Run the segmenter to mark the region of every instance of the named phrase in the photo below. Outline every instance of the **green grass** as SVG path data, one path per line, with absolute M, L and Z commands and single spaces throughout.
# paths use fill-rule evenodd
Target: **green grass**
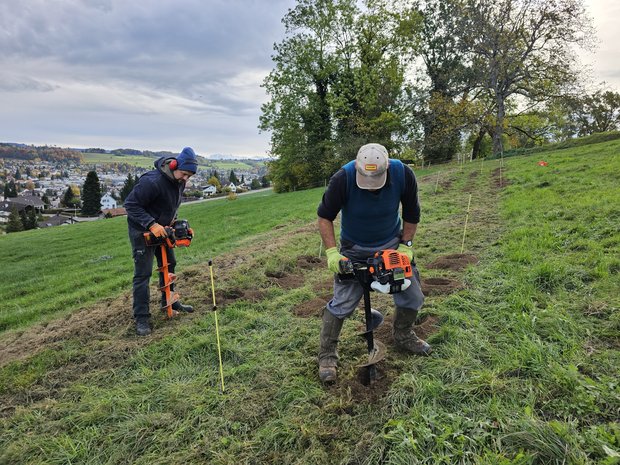
M 571 139 L 561 142 L 528 148 L 522 148 L 509 150 L 504 153 L 505 158 L 517 155 L 534 154 L 542 154 L 546 152 L 564 149 L 571 149 L 620 139 L 620 131 L 607 131 L 609 132 L 595 133 L 589 136 L 582 137 Z
M 253 168 L 250 164 L 240 161 L 218 160 L 209 160 L 208 165 L 212 166 L 218 170 L 224 170 L 228 171 L 232 170 L 239 171 L 250 170 Z
M 107 297 L 113 296 L 131 289 L 133 264 L 127 232 L 126 217 L 6 235 L 0 238 L 0 279 L 4 284 L 0 289 L 0 298 L 4 304 L 0 310 L 0 331 L 27 326 L 35 322 L 45 321 Z M 314 213 L 322 191 L 314 190 L 294 195 L 276 195 L 271 192 L 238 197 L 236 201 L 220 200 L 183 205 L 179 213 L 180 217 L 187 217 L 197 234 L 190 248 L 177 250 L 178 259 L 185 265 L 204 262 L 215 255 L 237 246 L 249 236 L 271 230 L 275 226 L 284 226 L 282 233 L 304 221 Z
M 126 164 L 143 168 L 152 168 L 156 158 L 144 156 L 119 155 L 96 153 L 82 153 L 84 164 Z M 233 170 L 238 171 L 252 170 L 254 165 L 237 160 L 208 160 L 199 156 L 199 165 L 205 168 L 210 168 L 227 171 Z
M 85 164 L 120 164 L 122 163 L 143 168 L 152 168 L 155 158 L 151 157 L 141 156 L 119 155 L 96 153 L 83 153 L 82 155 Z
M 422 277 L 437 275 L 462 280 L 467 288 L 449 296 L 428 298 L 423 311 L 439 318 L 439 328 L 429 339 L 435 350 L 430 358 L 406 357 L 389 349 L 390 382 L 379 392 L 355 390 L 355 366 L 365 355 L 357 334 L 360 315 L 345 323 L 340 345 L 341 366 L 336 387 L 322 388 L 316 375 L 319 318 L 297 318 L 291 310 L 317 295 L 316 285 L 331 277 L 325 268 L 296 269 L 297 256 L 317 252 L 318 236 L 312 225 L 322 189 L 184 206 L 182 213 L 198 232 L 194 245 L 179 257 L 179 267 L 206 277 L 205 260 L 235 257 L 226 271 L 218 270 L 218 289 L 256 289 L 265 293 L 261 301 L 236 300 L 218 313 L 226 391 L 220 394 L 214 315 L 201 309 L 194 318 L 165 323 L 158 320 L 154 338 L 137 345 L 135 337 L 123 332 L 89 340 L 69 338 L 0 369 L 0 399 L 15 408 L 0 412 L 0 463 L 23 464 L 107 463 L 166 464 L 172 463 L 249 464 L 620 464 L 620 311 L 620 217 L 620 140 L 544 154 L 549 167 L 537 166 L 538 156 L 504 159 L 503 179 L 509 183 L 501 189 L 496 188 L 498 161 L 438 167 L 420 184 L 423 214 L 415 246 Z M 47 301 L 64 298 L 45 289 L 55 270 L 63 278 L 69 307 L 48 312 L 48 317 L 77 308 L 80 295 L 80 277 L 105 275 L 92 292 L 109 296 L 128 291 L 131 268 L 124 221 L 114 220 L 46 231 L 31 231 L 0 238 L 0 257 L 9 268 L 2 277 L 13 289 L 1 295 L 6 301 L 19 292 L 17 281 L 27 282 L 28 290 L 2 314 L 9 328 L 24 328 L 43 318 L 37 314 L 22 322 L 10 319 L 32 292 L 37 296 L 28 302 L 44 313 Z M 438 256 L 460 252 L 469 195 L 472 199 L 464 252 L 477 254 L 481 263 L 460 273 L 427 269 L 427 265 Z M 274 285 L 265 275 L 265 270 L 280 270 L 304 278 L 294 289 Z M 193 300 L 208 303 L 208 285 L 197 282 Z M 35 259 L 51 253 L 54 257 L 38 274 Z M 379 309 L 390 315 L 389 300 L 376 299 Z M 436 173 L 441 177 L 435 194 Z

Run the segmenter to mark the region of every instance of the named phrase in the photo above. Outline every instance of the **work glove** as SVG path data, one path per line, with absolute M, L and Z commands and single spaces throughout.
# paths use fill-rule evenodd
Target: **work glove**
M 332 247 L 325 250 L 326 256 L 327 256 L 328 268 L 331 271 L 335 273 L 341 273 L 340 265 L 340 261 L 347 258 L 339 253 L 336 247 Z
M 166 237 L 167 235 L 166 229 L 161 225 L 158 223 L 154 223 L 149 227 L 149 231 L 156 237 Z
M 413 247 L 407 246 L 406 244 L 400 243 L 396 251 L 407 256 L 410 262 L 413 262 Z

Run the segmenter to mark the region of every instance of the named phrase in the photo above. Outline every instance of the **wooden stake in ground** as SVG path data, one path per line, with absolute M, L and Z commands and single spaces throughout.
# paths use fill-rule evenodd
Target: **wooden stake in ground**
M 466 233 L 468 223 L 468 219 L 470 210 L 472 195 L 470 193 L 469 198 L 467 210 L 465 222 L 463 236 L 462 242 L 461 253 L 462 254 L 464 250 L 464 245 Z

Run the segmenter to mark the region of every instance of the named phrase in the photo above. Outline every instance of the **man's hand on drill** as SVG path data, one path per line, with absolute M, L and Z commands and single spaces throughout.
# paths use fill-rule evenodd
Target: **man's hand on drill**
M 341 273 L 340 265 L 340 261 L 347 258 L 339 253 L 336 247 L 332 247 L 325 250 L 327 258 L 328 264 L 328 269 L 335 273 Z
M 407 246 L 406 244 L 400 243 L 397 249 L 398 252 L 407 256 L 410 262 L 413 260 L 413 247 L 411 246 Z
M 156 237 L 166 237 L 167 233 L 164 227 L 158 223 L 155 223 L 149 227 L 149 231 Z

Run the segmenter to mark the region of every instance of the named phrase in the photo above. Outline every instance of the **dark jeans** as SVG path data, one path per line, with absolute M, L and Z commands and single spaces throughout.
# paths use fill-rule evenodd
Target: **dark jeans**
M 153 267 L 153 256 L 157 258 L 158 267 L 162 267 L 161 246 L 147 246 L 143 235 L 145 231 L 139 230 L 129 226 L 129 237 L 132 248 L 132 252 L 134 263 L 133 292 L 133 317 L 136 319 L 150 317 L 149 306 L 150 295 L 149 288 L 149 283 Z M 168 272 L 174 273 L 176 262 L 174 251 L 170 248 L 166 248 L 168 264 Z M 164 284 L 164 275 L 160 271 L 159 276 L 159 285 L 161 288 Z M 165 295 L 162 291 L 162 307 L 166 305 Z M 174 283 L 170 288 L 174 291 Z

